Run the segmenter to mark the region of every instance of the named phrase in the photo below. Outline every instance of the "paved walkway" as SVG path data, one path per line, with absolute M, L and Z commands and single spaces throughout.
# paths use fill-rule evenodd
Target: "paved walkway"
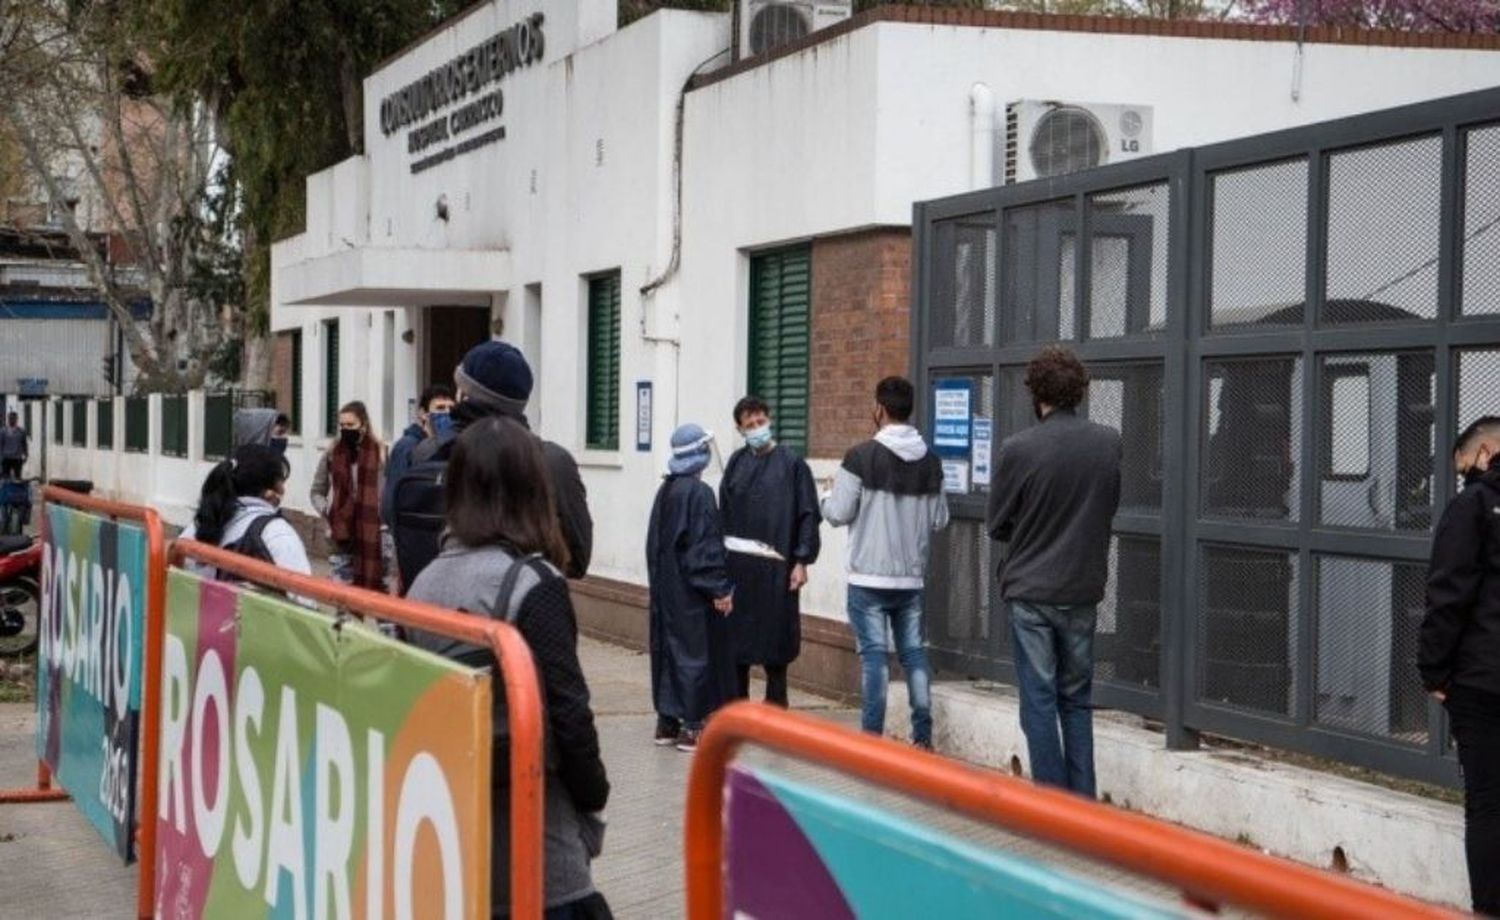
M 579 651 L 590 683 L 612 787 L 604 855 L 594 864 L 595 881 L 621 920 L 665 920 L 683 916 L 681 829 L 689 755 L 651 744 L 654 718 L 650 708 L 647 659 L 643 654 L 585 639 Z M 126 918 L 132 916 L 136 875 L 115 861 L 104 844 L 70 804 L 0 805 L 0 920 L 56 918 Z M 791 764 L 765 754 L 749 754 L 752 759 L 818 782 L 828 787 L 909 814 L 980 843 L 1063 863 L 1081 872 L 1155 894 L 1166 894 L 1129 878 L 1049 852 L 1043 847 L 864 786 L 858 782 Z M 29 704 L 0 704 L 0 786 L 23 785 L 34 776 L 34 713 Z M 850 726 L 857 724 L 858 714 L 817 697 L 793 691 L 792 706 Z

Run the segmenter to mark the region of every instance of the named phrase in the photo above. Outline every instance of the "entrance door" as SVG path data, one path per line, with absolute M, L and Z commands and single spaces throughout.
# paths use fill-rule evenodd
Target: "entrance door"
M 452 386 L 453 372 L 469 349 L 489 339 L 491 328 L 490 308 L 486 307 L 431 307 L 426 312 L 426 366 L 420 389 L 431 383 L 443 383 Z

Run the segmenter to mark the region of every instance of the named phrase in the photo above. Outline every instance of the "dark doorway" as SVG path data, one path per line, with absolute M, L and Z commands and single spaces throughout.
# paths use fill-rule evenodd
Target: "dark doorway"
M 437 382 L 452 384 L 453 371 L 470 348 L 489 339 L 491 334 L 490 309 L 486 307 L 431 307 L 426 312 L 426 365 L 422 385 Z

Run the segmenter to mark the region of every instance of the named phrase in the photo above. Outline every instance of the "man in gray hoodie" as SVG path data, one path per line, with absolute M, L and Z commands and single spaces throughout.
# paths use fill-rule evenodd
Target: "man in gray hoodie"
M 834 526 L 850 525 L 847 610 L 862 665 L 862 729 L 875 734 L 883 733 L 888 675 L 887 623 L 907 680 L 912 717 L 912 742 L 921 748 L 931 748 L 930 673 L 922 641 L 923 588 L 931 534 L 946 527 L 950 516 L 943 490 L 942 464 L 909 422 L 914 408 L 914 385 L 902 377 L 887 377 L 876 386 L 875 437 L 849 450 L 835 478 L 833 490 L 820 501 L 823 518 Z

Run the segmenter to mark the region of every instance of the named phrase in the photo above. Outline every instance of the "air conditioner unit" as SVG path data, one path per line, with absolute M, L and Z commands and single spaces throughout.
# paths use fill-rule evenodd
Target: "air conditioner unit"
M 1081 170 L 1146 156 L 1152 153 L 1152 108 L 1148 106 L 1024 100 L 1007 104 L 1005 132 L 998 138 L 1004 149 L 997 151 L 997 182 L 1007 184 L 1063 175 Z
M 850 18 L 853 11 L 853 0 L 739 0 L 738 57 L 742 58 L 762 54 L 785 44 L 802 38 L 825 27 Z

